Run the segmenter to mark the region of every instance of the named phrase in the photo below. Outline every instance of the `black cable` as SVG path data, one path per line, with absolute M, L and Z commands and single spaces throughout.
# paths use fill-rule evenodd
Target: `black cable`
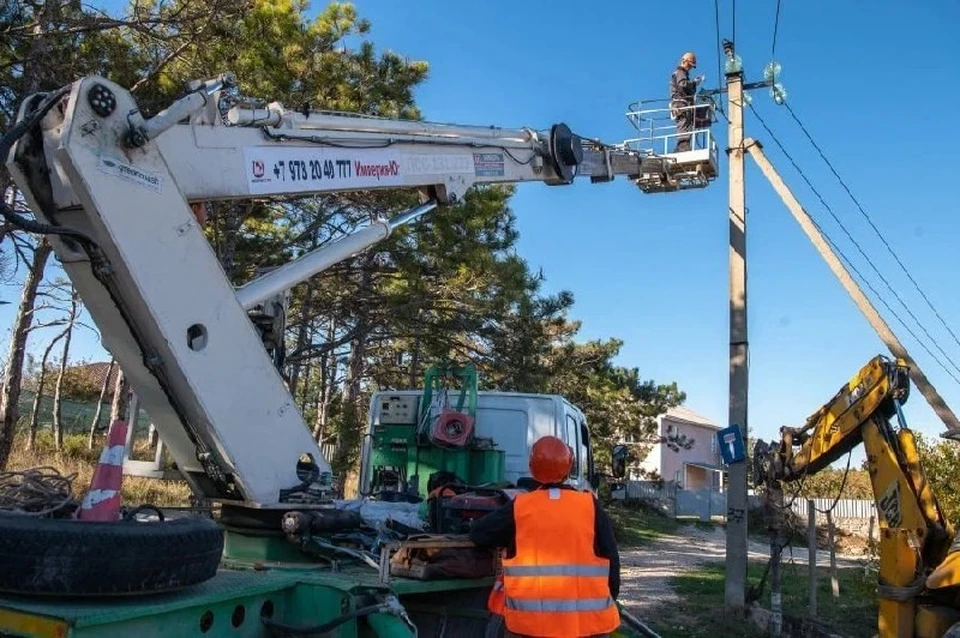
M 65 95 L 71 90 L 68 85 L 51 94 L 47 94 L 34 111 L 11 127 L 0 139 L 0 161 L 6 160 L 14 143 L 24 135 L 44 117 L 57 103 Z M 24 231 L 39 234 L 53 234 L 71 237 L 85 244 L 93 243 L 92 238 L 78 230 L 43 223 L 25 218 L 18 214 L 13 208 L 4 202 L 0 202 L 0 214 L 12 225 Z M 41 97 L 37 95 L 34 99 Z
M 736 0 L 732 0 L 732 40 L 735 46 L 736 40 Z
M 722 61 L 724 56 L 721 39 L 719 8 L 719 0 L 714 0 L 715 12 L 715 24 L 717 47 L 717 80 L 718 86 L 722 86 L 721 83 L 724 76 L 723 71 L 723 63 Z M 719 101 L 719 110 L 721 114 L 724 114 L 724 107 L 722 101 Z
M 897 263 L 909 279 L 930 308 L 958 345 L 960 345 L 960 339 L 947 324 L 944 319 L 914 278 L 892 248 L 848 186 L 828 159 L 820 146 L 816 144 L 808 130 L 800 120 L 789 104 L 785 102 L 784 104 L 792 117 L 807 138 L 814 147 L 858 209 Z
M 839 490 L 831 506 L 825 510 L 821 510 L 814 505 L 814 511 L 825 515 L 834 511 L 842 497 L 847 481 L 851 465 L 852 447 L 849 452 L 846 466 Z
M 55 468 L 46 466 L 0 472 L 0 515 L 7 514 L 34 516 L 48 516 L 74 504 L 73 493 L 73 482 L 76 478 L 76 472 L 65 476 Z
M 771 60 L 775 60 L 775 55 L 777 40 L 778 28 L 780 16 L 781 0 L 777 0 L 776 12 L 775 21 L 773 32 L 772 45 L 771 56 Z
M 769 135 L 824 207 L 837 223 L 877 275 L 886 285 L 937 348 L 959 372 L 960 367 L 952 360 L 927 331 L 890 284 L 883 276 L 872 261 L 810 181 L 797 163 L 781 144 L 779 140 L 753 106 L 749 105 L 752 111 Z M 871 291 L 874 295 L 930 356 L 960 385 L 960 380 L 926 345 L 896 312 L 890 306 L 872 285 L 844 254 L 819 224 L 811 217 L 812 222 L 839 256 Z

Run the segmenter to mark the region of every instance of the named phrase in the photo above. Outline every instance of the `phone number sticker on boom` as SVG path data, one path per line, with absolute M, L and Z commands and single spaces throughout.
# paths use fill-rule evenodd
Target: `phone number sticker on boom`
M 402 158 L 391 150 L 373 149 L 282 148 L 249 147 L 244 149 L 245 172 L 250 194 L 265 194 L 290 192 L 348 190 L 402 185 L 404 181 Z

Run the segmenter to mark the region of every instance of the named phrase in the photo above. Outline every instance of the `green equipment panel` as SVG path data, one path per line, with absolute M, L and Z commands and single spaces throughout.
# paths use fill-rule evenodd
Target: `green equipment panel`
M 505 451 L 489 448 L 444 448 L 431 443 L 418 442 L 415 424 L 405 425 L 381 425 L 375 429 L 372 450 L 371 463 L 375 474 L 378 469 L 389 468 L 401 472 L 400 480 L 411 484 L 416 479 L 417 493 L 423 498 L 427 497 L 427 483 L 432 473 L 442 471 L 451 472 L 470 485 L 498 483 L 504 481 L 505 463 Z

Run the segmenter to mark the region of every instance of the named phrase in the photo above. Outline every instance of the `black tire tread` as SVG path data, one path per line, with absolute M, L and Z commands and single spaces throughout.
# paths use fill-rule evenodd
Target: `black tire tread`
M 215 575 L 222 555 L 224 540 L 222 528 L 213 520 L 199 517 L 188 517 L 156 522 L 119 521 L 115 522 L 99 522 L 0 515 L 0 591 L 13 593 L 71 595 L 78 596 L 134 594 L 171 591 L 208 580 Z

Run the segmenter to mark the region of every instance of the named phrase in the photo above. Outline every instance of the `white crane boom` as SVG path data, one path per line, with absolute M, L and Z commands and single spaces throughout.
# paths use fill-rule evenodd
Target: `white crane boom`
M 289 508 L 290 502 L 306 506 L 324 500 L 329 468 L 246 310 L 386 237 L 392 228 L 438 206 L 457 202 L 473 184 L 537 181 L 556 186 L 587 176 L 594 182 L 661 172 L 669 160 L 580 138 L 560 123 L 545 131 L 435 124 L 355 116 L 289 112 L 276 104 L 254 109 L 232 96 L 230 75 L 195 86 L 193 91 L 147 121 L 129 91 L 101 77 L 91 75 L 52 95 L 27 98 L 18 115 L 18 139 L 10 153 L 0 153 L 37 219 L 28 229 L 49 233 L 57 255 L 99 329 L 104 345 L 116 358 L 185 478 L 199 495 L 215 501 L 253 508 Z M 424 205 L 393 221 L 379 222 L 234 290 L 188 204 L 208 200 L 245 199 L 389 188 L 414 188 L 423 192 Z

